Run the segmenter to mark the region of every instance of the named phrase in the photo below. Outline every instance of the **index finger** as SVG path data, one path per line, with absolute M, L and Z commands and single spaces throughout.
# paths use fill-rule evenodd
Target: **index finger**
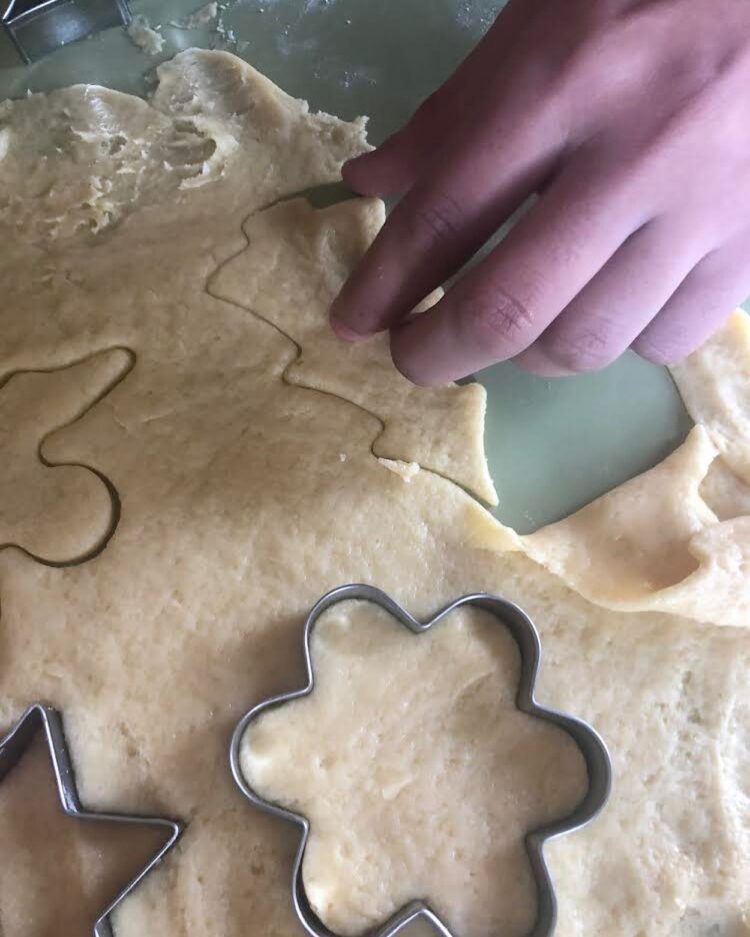
M 332 306 L 331 319 L 334 330 L 344 339 L 355 340 L 393 326 L 408 316 L 417 304 L 458 270 L 549 175 L 561 143 L 558 120 L 552 101 L 540 112 L 527 108 L 524 95 L 515 93 L 506 108 L 485 121 L 479 114 L 471 137 L 463 139 L 450 158 L 424 181 L 415 185 L 393 211 L 365 257 Z
M 425 172 L 425 167 L 436 162 L 469 118 L 469 112 L 474 101 L 481 98 L 504 63 L 508 64 L 514 46 L 518 45 L 521 31 L 533 19 L 541 4 L 540 0 L 510 0 L 499 13 L 494 23 L 477 45 L 442 86 L 423 102 L 406 125 L 373 151 L 351 160 L 343 168 L 344 180 L 351 189 L 362 194 L 380 196 L 402 194 L 414 185 Z
M 391 344 L 394 362 L 406 377 L 418 384 L 438 384 L 461 378 L 496 362 L 513 358 L 529 347 L 599 271 L 629 237 L 649 219 L 635 213 L 634 206 L 646 204 L 637 180 L 592 179 L 589 173 L 572 166 L 551 187 L 492 254 L 447 293 L 443 300 L 423 315 L 416 316 L 393 330 Z

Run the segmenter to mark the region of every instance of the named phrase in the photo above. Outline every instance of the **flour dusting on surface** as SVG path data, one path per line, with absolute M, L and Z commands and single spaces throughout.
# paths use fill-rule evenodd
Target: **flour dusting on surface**
M 217 0 L 213 0 L 196 10 L 188 16 L 179 20 L 171 20 L 169 25 L 179 29 L 192 30 L 198 29 L 211 23 L 216 20 L 218 13 L 218 4 Z
M 492 0 L 482 3 L 477 3 L 468 0 L 457 4 L 456 21 L 461 28 L 472 30 L 479 29 L 483 32 L 490 27 L 498 13 L 504 4 Z

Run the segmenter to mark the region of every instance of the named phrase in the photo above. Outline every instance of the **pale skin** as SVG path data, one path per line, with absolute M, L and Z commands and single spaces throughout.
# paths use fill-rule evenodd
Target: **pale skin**
M 496 362 L 512 359 L 524 368 L 549 377 L 601 369 L 630 348 L 655 364 L 675 363 L 701 345 L 750 291 L 750 0 L 510 0 L 485 38 L 447 83 L 424 103 L 405 127 L 374 152 L 348 163 L 343 172 L 347 184 L 362 195 L 403 196 L 373 245 L 332 307 L 331 324 L 341 340 L 356 341 L 389 329 L 394 363 L 413 382 L 430 385 L 457 379 Z M 451 286 L 442 300 L 425 314 L 410 313 L 427 294 L 454 275 L 532 194 L 537 198 L 505 240 Z

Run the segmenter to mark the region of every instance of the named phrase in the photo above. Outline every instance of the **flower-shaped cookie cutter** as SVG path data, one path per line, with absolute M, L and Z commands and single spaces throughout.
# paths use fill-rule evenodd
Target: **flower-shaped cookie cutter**
M 543 851 L 547 842 L 585 826 L 603 809 L 610 795 L 612 780 L 611 760 L 605 744 L 593 728 L 584 721 L 538 703 L 535 697 L 535 685 L 542 658 L 541 643 L 534 623 L 520 608 L 508 600 L 486 593 L 466 595 L 450 603 L 425 622 L 417 620 L 386 593 L 370 585 L 353 584 L 339 587 L 324 595 L 310 611 L 304 626 L 304 656 L 308 682 L 301 688 L 266 700 L 245 713 L 233 733 L 230 745 L 230 767 L 235 781 L 243 795 L 260 810 L 298 825 L 302 833 L 292 870 L 292 896 L 294 909 L 303 927 L 311 937 L 339 937 L 317 916 L 308 899 L 303 882 L 303 860 L 310 833 L 310 821 L 305 817 L 259 796 L 248 783 L 241 769 L 241 745 L 248 727 L 265 712 L 312 693 L 315 685 L 311 648 L 311 637 L 318 620 L 332 606 L 345 601 L 366 601 L 380 606 L 416 636 L 426 632 L 460 607 L 472 606 L 490 613 L 509 630 L 520 650 L 521 668 L 516 704 L 518 710 L 557 726 L 573 739 L 585 760 L 588 777 L 587 792 L 574 811 L 564 818 L 529 832 L 524 839 L 535 882 L 537 894 L 537 916 L 529 937 L 553 937 L 557 918 L 557 904 L 554 886 Z M 428 920 L 442 937 L 453 937 L 452 932 L 425 901 L 415 899 L 400 909 L 382 924 L 368 933 L 367 937 L 392 937 L 417 918 Z
M 93 937 L 113 937 L 111 917 L 121 904 L 174 847 L 183 830 L 183 825 L 178 821 L 165 818 L 89 811 L 81 806 L 60 713 L 52 707 L 38 703 L 29 707 L 14 727 L 0 742 L 0 783 L 19 762 L 37 734 L 43 733 L 51 761 L 58 795 L 64 814 L 78 820 L 153 827 L 165 832 L 165 841 L 149 860 L 104 909 L 94 923 Z

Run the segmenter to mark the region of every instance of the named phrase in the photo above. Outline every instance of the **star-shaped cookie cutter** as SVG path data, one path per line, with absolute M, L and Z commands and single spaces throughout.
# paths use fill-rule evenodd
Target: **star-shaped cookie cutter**
M 340 937 L 323 923 L 310 904 L 304 886 L 302 870 L 305 851 L 310 834 L 310 822 L 306 817 L 259 796 L 248 783 L 241 769 L 241 745 L 249 725 L 267 711 L 311 694 L 315 685 L 310 639 L 318 621 L 328 609 L 341 602 L 355 600 L 365 601 L 379 605 L 416 636 L 426 632 L 461 606 L 472 606 L 490 613 L 506 626 L 519 647 L 521 658 L 521 670 L 515 706 L 521 711 L 554 724 L 568 734 L 578 746 L 585 760 L 589 782 L 586 794 L 573 812 L 564 818 L 527 833 L 525 843 L 537 889 L 537 917 L 529 937 L 553 937 L 557 918 L 557 904 L 554 885 L 545 860 L 544 847 L 547 842 L 585 826 L 603 809 L 610 795 L 612 780 L 611 760 L 605 744 L 593 728 L 584 721 L 538 703 L 535 697 L 535 685 L 541 662 L 541 643 L 534 623 L 520 608 L 508 600 L 486 593 L 466 595 L 450 603 L 425 622 L 417 620 L 386 593 L 370 585 L 354 584 L 339 587 L 324 595 L 310 611 L 304 626 L 304 654 L 307 682 L 302 688 L 266 700 L 245 713 L 233 733 L 230 745 L 230 768 L 235 781 L 243 795 L 260 810 L 298 825 L 303 830 L 292 870 L 292 901 L 298 918 L 310 937 Z M 429 921 L 441 937 L 454 937 L 450 930 L 425 900 L 414 900 L 395 912 L 388 920 L 368 933 L 366 937 L 393 937 L 417 917 Z
M 176 844 L 183 830 L 183 823 L 170 819 L 88 811 L 82 805 L 79 798 L 60 713 L 52 707 L 38 703 L 29 707 L 11 731 L 0 742 L 0 783 L 20 760 L 38 733 L 43 732 L 52 764 L 57 792 L 65 815 L 80 820 L 155 827 L 163 830 L 168 834 L 164 844 L 138 873 L 114 898 L 96 920 L 93 929 L 94 937 L 113 937 L 111 915 Z

